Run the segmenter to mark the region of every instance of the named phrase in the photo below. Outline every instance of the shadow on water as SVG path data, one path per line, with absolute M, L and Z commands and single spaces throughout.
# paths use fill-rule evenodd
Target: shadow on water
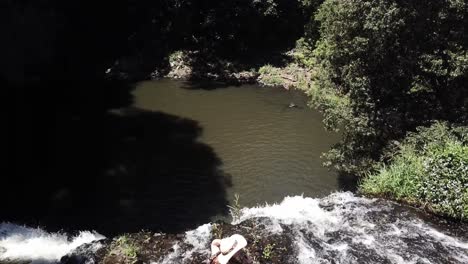
M 233 81 L 231 81 L 227 80 L 222 82 L 214 81 L 199 79 L 190 79 L 183 82 L 182 88 L 189 90 L 205 90 L 209 91 L 219 89 L 231 87 L 236 86 L 240 86 L 240 83 Z
M 144 10 L 164 4 L 157 1 L 142 1 L 132 4 L 126 1 L 83 1 L 72 4 L 55 1 L 6 1 L 5 14 L 0 19 L 5 27 L 5 40 L 1 44 L 0 80 L 7 95 L 4 100 L 8 106 L 7 158 L 0 182 L 0 220 L 42 225 L 49 229 L 95 229 L 105 234 L 136 231 L 142 228 L 172 232 L 177 232 L 207 222 L 211 216 L 224 213 L 226 204 L 223 174 L 219 169 L 221 162 L 210 146 L 197 142 L 202 130 L 197 122 L 162 113 L 127 108 L 132 104 L 131 85 L 122 81 L 109 81 L 105 74 L 117 59 L 131 52 L 132 48 L 128 37 L 139 27 L 145 32 L 154 26 L 150 23 L 145 25 Z M 164 55 L 164 47 L 156 45 L 150 48 Z
M 104 82 L 75 87 L 65 84 L 57 84 L 57 89 L 50 89 L 59 94 L 58 86 L 66 87 L 67 91 L 58 102 L 45 97 L 44 91 L 37 98 L 30 89 L 28 96 L 18 93 L 16 98 L 22 101 L 16 110 L 14 129 L 10 143 L 14 175 L 6 175 L 2 180 L 0 220 L 38 224 L 52 231 L 63 228 L 74 229 L 94 229 L 107 235 L 125 232 L 138 231 L 143 228 L 168 232 L 179 232 L 210 221 L 212 216 L 226 213 L 225 182 L 223 173 L 219 168 L 221 161 L 211 147 L 197 141 L 203 130 L 196 121 L 162 113 L 127 107 L 131 101 L 130 88 L 127 84 Z
M 359 179 L 357 176 L 350 174 L 345 173 L 341 172 L 343 173 L 338 173 L 338 175 L 337 179 L 340 190 L 345 191 L 350 191 L 354 193 L 357 191 Z

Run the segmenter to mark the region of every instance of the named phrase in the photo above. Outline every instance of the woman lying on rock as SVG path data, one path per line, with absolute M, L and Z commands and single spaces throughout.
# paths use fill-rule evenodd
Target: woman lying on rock
M 212 264 L 252 264 L 252 261 L 246 254 L 242 249 L 247 245 L 247 242 L 243 236 L 236 234 L 228 238 L 220 239 L 215 239 L 211 244 L 211 249 L 212 255 L 210 259 L 207 263 Z

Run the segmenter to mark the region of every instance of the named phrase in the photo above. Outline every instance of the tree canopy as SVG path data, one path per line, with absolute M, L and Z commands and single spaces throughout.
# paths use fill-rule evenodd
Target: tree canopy
M 314 102 L 324 110 L 326 124 L 333 129 L 344 128 L 344 141 L 327 155 L 342 169 L 352 171 L 367 169 L 372 162 L 380 157 L 382 149 L 392 140 L 397 140 L 420 125 L 426 125 L 432 120 L 446 120 L 459 123 L 467 122 L 468 90 L 466 85 L 468 76 L 468 40 L 466 33 L 468 10 L 465 1 L 448 0 L 436 1 L 381 1 L 352 0 L 348 1 L 328 0 L 321 5 L 315 18 L 320 24 L 320 38 L 314 51 L 317 61 L 317 76 Z

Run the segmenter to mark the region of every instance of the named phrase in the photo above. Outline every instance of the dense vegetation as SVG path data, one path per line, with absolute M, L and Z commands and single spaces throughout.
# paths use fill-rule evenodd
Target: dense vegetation
M 384 195 L 411 202 L 426 203 L 433 211 L 459 218 L 467 218 L 467 151 L 466 140 L 455 139 L 454 131 L 467 132 L 466 125 L 468 114 L 468 40 L 465 34 L 465 28 L 468 11 L 466 1 L 369 1 L 357 0 L 347 1 L 327 0 L 320 7 L 315 18 L 320 24 L 320 36 L 313 54 L 315 61 L 315 84 L 310 91 L 314 105 L 322 109 L 325 115 L 324 124 L 329 128 L 337 130 L 344 128 L 342 142 L 326 154 L 329 165 L 333 165 L 340 170 L 360 175 L 372 172 L 363 183 L 362 188 L 365 193 Z M 433 120 L 444 120 L 460 126 L 453 131 L 440 123 L 426 129 L 419 126 L 429 126 Z M 418 131 L 418 134 L 411 133 L 408 137 L 404 138 L 408 131 Z
M 165 1 L 143 0 L 105 0 L 98 3 L 88 0 L 70 3 L 57 0 L 19 1 L 7 0 L 2 6 L 6 12 L 2 18 L 5 23 L 5 40 L 2 44 L 5 59 L 0 65 L 2 79 L 30 79 L 61 78 L 71 79 L 78 75 L 82 78 L 101 76 L 110 66 L 134 79 L 148 78 L 153 69 L 167 67 L 169 55 L 174 51 L 183 50 L 193 51 L 195 59 L 217 58 L 250 63 L 261 60 L 265 60 L 290 48 L 303 33 L 305 21 L 313 14 L 308 1 L 272 0 L 221 0 L 217 1 L 195 0 L 169 0 Z
M 419 127 L 416 132 L 410 133 L 401 144 L 392 153 L 390 165 L 381 164 L 377 172 L 366 177 L 361 184 L 361 190 L 368 194 L 391 197 L 411 203 L 423 206 L 434 212 L 457 218 L 468 219 L 468 127 L 451 127 L 445 123 L 436 123 L 429 127 Z
M 192 0 L 175 0 L 173 1 L 145 1 L 132 4 L 134 8 L 130 17 L 138 17 L 139 22 L 131 36 L 126 56 L 121 57 L 115 68 L 126 73 L 135 74 L 143 71 L 146 75 L 156 68 L 162 69 L 164 75 L 164 67 L 168 66 L 170 56 L 173 52 L 182 51 L 189 55 L 188 59 L 195 72 L 212 70 L 218 67 L 227 67 L 218 62 L 225 60 L 232 63 L 250 66 L 269 60 L 294 45 L 295 40 L 301 36 L 304 31 L 303 26 L 312 13 L 310 8 L 305 8 L 306 3 L 301 1 L 279 0 L 226 0 L 214 1 Z
M 467 7 L 463 1 L 343 1 L 327 0 L 319 9 L 316 18 L 320 23 L 320 38 L 314 53 L 317 59 L 317 81 L 314 102 L 323 109 L 326 115 L 325 122 L 328 127 L 335 128 L 346 127 L 343 143 L 336 147 L 328 156 L 341 169 L 353 172 L 367 170 L 374 161 L 380 158 L 384 147 L 392 140 L 400 140 L 407 131 L 413 131 L 417 126 L 427 125 L 433 120 L 445 120 L 462 123 L 467 121 L 468 91 L 466 84 L 468 77 L 468 40 L 465 35 L 465 25 L 467 13 Z

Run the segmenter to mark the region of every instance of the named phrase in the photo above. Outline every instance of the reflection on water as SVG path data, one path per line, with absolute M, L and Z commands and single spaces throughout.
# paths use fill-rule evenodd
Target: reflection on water
M 311 197 L 324 196 L 340 188 L 337 175 L 322 167 L 320 155 L 338 140 L 338 136 L 325 131 L 321 122 L 321 116 L 318 112 L 307 107 L 307 97 L 300 92 L 268 87 L 261 87 L 253 85 L 245 85 L 237 87 L 222 87 L 214 90 L 212 83 L 208 89 L 203 89 L 203 85 L 192 86 L 186 83 L 169 80 L 141 82 L 134 91 L 135 107 L 151 111 L 158 111 L 195 120 L 202 126 L 204 130 L 200 140 L 213 148 L 222 161 L 222 168 L 232 185 L 228 190 L 228 196 L 231 201 L 234 193 L 240 194 L 241 205 L 250 206 L 260 203 L 281 201 L 285 196 L 303 194 Z M 298 107 L 288 107 L 292 103 Z

